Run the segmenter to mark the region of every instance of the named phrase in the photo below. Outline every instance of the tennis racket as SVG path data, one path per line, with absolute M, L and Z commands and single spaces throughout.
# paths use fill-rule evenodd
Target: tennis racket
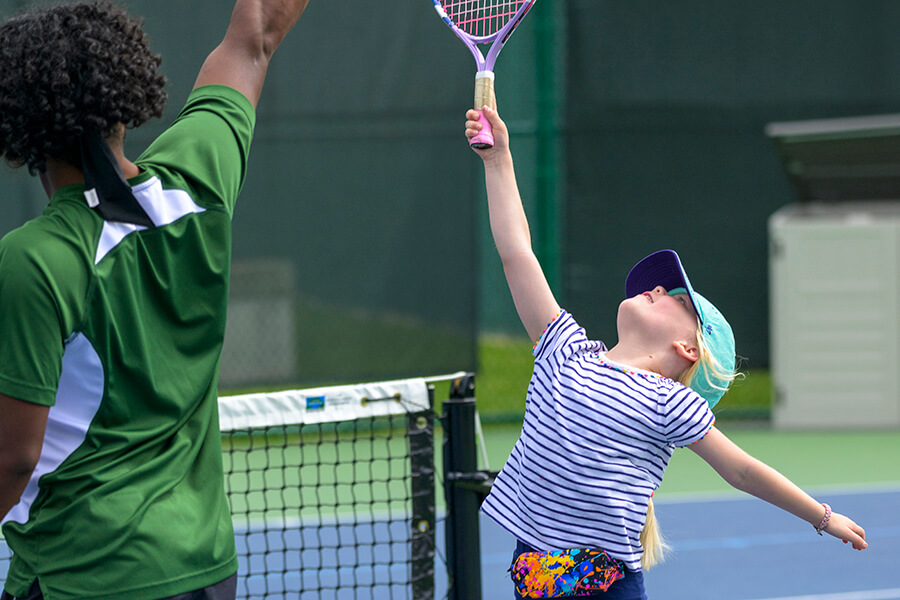
M 475 93 L 474 108 L 479 111 L 485 106 L 495 107 L 494 84 L 494 68 L 497 57 L 517 26 L 537 0 L 432 0 L 437 13 L 470 50 L 476 61 Z M 493 137 L 489 121 L 481 114 L 479 118 L 482 128 L 478 135 L 470 139 L 470 146 L 481 149 L 493 147 Z M 481 51 L 478 44 L 491 44 L 486 56 Z

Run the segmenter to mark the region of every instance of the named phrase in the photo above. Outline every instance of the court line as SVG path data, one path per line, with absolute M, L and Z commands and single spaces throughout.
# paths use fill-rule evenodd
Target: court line
M 791 544 L 816 543 L 818 538 L 795 532 L 756 534 L 702 538 L 696 537 L 678 541 L 669 540 L 676 552 L 684 552 L 723 549 L 736 549 Z M 870 484 L 810 489 L 810 493 L 831 496 L 843 495 L 892 494 L 900 491 L 900 484 L 893 482 L 886 482 L 882 484 Z M 676 498 L 668 497 L 658 499 L 660 504 L 668 503 L 675 504 L 700 503 L 743 500 L 756 501 L 752 496 L 738 492 L 723 494 L 722 493 L 678 493 Z M 872 539 L 892 538 L 900 536 L 900 527 L 894 526 L 867 528 L 867 538 Z M 501 552 L 483 552 L 481 561 L 486 565 L 496 565 L 508 563 L 512 552 L 505 550 Z M 834 598 L 817 596 L 792 598 L 791 600 L 825 600 L 845 600 L 839 595 Z M 881 600 L 882 596 L 856 598 L 852 596 L 846 600 Z M 896 600 L 889 595 L 885 600 Z M 783 600 L 778 597 L 768 600 Z
M 672 492 L 659 494 L 653 498 L 657 504 L 674 504 L 736 501 L 755 498 L 751 495 L 747 494 L 735 489 L 693 492 Z M 900 492 L 900 482 L 894 481 L 842 485 L 838 486 L 818 486 L 804 487 L 805 491 L 813 496 L 829 496 L 888 493 Z
M 690 539 L 679 541 L 669 541 L 677 552 L 718 549 L 736 549 L 753 547 L 805 543 L 817 543 L 819 539 L 814 536 L 810 536 L 806 533 L 792 533 L 753 534 L 749 535 Z M 900 536 L 900 527 L 889 527 L 866 528 L 867 540 Z
M 720 549 L 742 549 L 762 546 L 789 545 L 812 543 L 818 543 L 818 538 L 804 533 L 775 533 L 766 534 L 688 539 L 680 541 L 669 541 L 675 552 L 705 551 Z M 900 536 L 900 527 L 882 527 L 867 529 L 867 536 L 869 540 Z M 510 562 L 511 551 L 507 552 L 483 553 L 481 562 L 492 565 Z M 810 599 L 818 600 L 821 596 L 811 596 Z M 844 600 L 839 595 L 835 600 Z M 806 596 L 796 598 L 806 600 Z M 892 595 L 889 600 L 895 600 Z M 784 600 L 780 598 L 771 600 Z
M 900 588 L 893 588 L 895 589 L 872 590 L 844 593 L 813 595 L 796 596 L 773 598 L 759 599 L 762 600 L 896 600 L 900 599 Z

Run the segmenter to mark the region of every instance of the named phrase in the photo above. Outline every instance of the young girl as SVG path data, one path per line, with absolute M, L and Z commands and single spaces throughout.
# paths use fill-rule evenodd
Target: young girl
M 496 111 L 486 106 L 483 111 L 493 127 L 495 146 L 477 152 L 484 163 L 491 229 L 517 311 L 534 344 L 535 369 L 528 389 L 522 434 L 481 509 L 518 539 L 511 572 L 516 588 L 516 598 L 581 596 L 606 600 L 646 600 L 641 571 L 662 559 L 664 548 L 656 529 L 651 500 L 675 447 L 690 447 L 733 486 L 781 508 L 810 523 L 821 536 L 823 531 L 861 550 L 867 547 L 864 530 L 851 520 L 810 497 L 778 472 L 745 453 L 715 427 L 712 409 L 734 379 L 735 353 L 731 327 L 709 300 L 694 292 L 676 253 L 665 249 L 642 259 L 626 277 L 626 297 L 617 313 L 618 343 L 608 350 L 602 342 L 589 340 L 574 318 L 557 304 L 531 246 L 529 230 L 517 186 L 506 126 Z M 467 112 L 466 135 L 469 139 L 479 133 L 478 111 Z

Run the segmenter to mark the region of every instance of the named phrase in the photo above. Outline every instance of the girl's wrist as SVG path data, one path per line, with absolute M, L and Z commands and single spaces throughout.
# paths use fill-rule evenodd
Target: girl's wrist
M 827 527 L 830 521 L 832 515 L 832 511 L 830 506 L 825 503 L 820 504 L 825 508 L 825 513 L 822 519 L 818 525 L 813 525 L 817 533 L 821 536 Z
M 483 160 L 485 171 L 502 171 L 506 169 L 512 168 L 512 158 L 511 154 L 507 149 L 506 151 L 498 150 L 483 158 Z

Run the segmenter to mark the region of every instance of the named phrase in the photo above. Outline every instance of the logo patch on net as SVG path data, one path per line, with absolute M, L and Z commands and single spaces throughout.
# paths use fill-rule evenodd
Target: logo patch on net
M 319 410 L 324 409 L 325 405 L 325 397 L 323 394 L 322 396 L 306 397 L 306 410 Z

